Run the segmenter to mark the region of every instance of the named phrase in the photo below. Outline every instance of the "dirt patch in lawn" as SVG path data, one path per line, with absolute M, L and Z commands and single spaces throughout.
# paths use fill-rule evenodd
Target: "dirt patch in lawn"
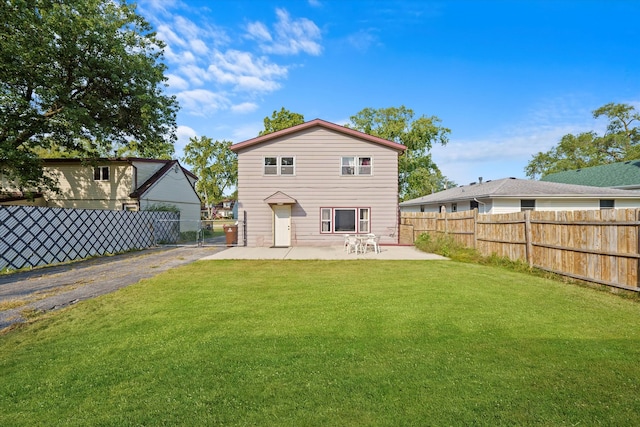
M 84 300 L 108 293 L 181 265 L 187 264 L 213 254 L 223 249 L 219 247 L 176 247 L 174 248 L 158 248 L 118 255 L 93 259 L 9 274 L 0 276 L 0 332 L 32 319 L 40 314 L 68 306 Z

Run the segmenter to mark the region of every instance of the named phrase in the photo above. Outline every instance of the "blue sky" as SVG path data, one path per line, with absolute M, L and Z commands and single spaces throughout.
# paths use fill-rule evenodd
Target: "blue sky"
M 319 118 L 343 125 L 362 108 L 383 108 L 404 105 L 419 115 L 436 116 L 451 130 L 449 145 L 433 147 L 433 159 L 446 176 L 461 186 L 474 181 L 524 176 L 524 167 L 535 153 L 552 148 L 564 134 L 594 130 L 603 133 L 606 123 L 592 118 L 592 110 L 610 102 L 631 104 L 640 110 L 640 1 L 628 0 L 485 1 L 481 0 L 424 1 L 237 0 L 139 0 L 138 9 L 166 43 L 165 56 L 170 93 L 179 99 L 177 158 L 182 156 L 182 149 L 191 136 L 204 136 L 236 143 L 256 136 L 263 127 L 263 118 L 282 107 L 311 119 Z

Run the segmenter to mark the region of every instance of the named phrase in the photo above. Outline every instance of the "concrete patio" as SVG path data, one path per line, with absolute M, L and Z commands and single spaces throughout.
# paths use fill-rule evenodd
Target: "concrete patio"
M 206 260 L 237 259 L 279 259 L 302 260 L 347 260 L 364 259 L 387 260 L 447 260 L 448 258 L 433 254 L 423 252 L 418 250 L 412 246 L 381 246 L 381 252 L 377 253 L 370 251 L 364 254 L 347 253 L 342 246 L 326 246 L 322 247 L 293 247 L 281 248 L 259 247 L 231 247 L 201 259 Z

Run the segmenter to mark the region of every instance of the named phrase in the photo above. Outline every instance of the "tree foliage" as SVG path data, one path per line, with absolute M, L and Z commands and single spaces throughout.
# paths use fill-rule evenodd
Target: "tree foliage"
M 264 125 L 265 129 L 259 132 L 259 136 L 265 135 L 271 133 L 297 125 L 304 123 L 304 116 L 301 114 L 292 112 L 282 107 L 280 111 L 273 110 L 271 118 L 267 117 L 264 118 Z
M 164 95 L 166 67 L 162 64 L 163 44 L 153 33 L 149 24 L 135 12 L 135 6 L 124 0 L 11 0 L 0 3 L 0 116 L 0 173 L 26 187 L 46 185 L 38 155 L 46 152 L 90 158 L 111 155 L 119 149 L 145 157 L 167 156 L 173 152 L 177 104 L 174 98 Z
M 609 103 L 593 111 L 593 118 L 605 116 L 609 121 L 605 134 L 601 136 L 592 131 L 581 133 L 577 135 L 569 134 L 562 137 L 559 143 L 547 152 L 539 152 L 533 156 L 525 168 L 526 175 L 534 179 L 538 177 L 553 173 L 612 163 L 640 158 L 640 132 L 637 126 L 633 127 L 634 122 L 640 122 L 640 113 L 636 112 L 634 107 L 626 104 Z
M 450 129 L 440 126 L 441 120 L 435 116 L 421 116 L 415 119 L 413 110 L 402 106 L 378 109 L 366 108 L 350 118 L 350 122 L 347 126 L 365 133 L 379 137 L 405 145 L 408 149 L 399 159 L 399 192 L 401 200 L 405 200 L 421 196 L 442 190 L 445 186 L 456 185 L 446 179 L 432 159 L 430 151 L 435 142 L 446 146 Z
M 237 177 L 238 167 L 236 154 L 229 149 L 233 142 L 225 140 L 219 141 L 215 141 L 205 136 L 197 138 L 195 137 L 190 138 L 190 142 L 185 146 L 183 162 L 191 166 L 191 171 L 199 178 L 196 184 L 196 189 L 199 193 L 207 206 L 219 201 L 225 196 L 225 190 L 229 189 L 237 183 Z

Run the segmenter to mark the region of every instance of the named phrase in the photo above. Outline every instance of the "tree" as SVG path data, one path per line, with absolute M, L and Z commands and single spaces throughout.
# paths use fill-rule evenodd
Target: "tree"
M 192 167 L 192 172 L 199 178 L 196 184 L 196 189 L 204 200 L 208 209 L 211 209 L 212 204 L 221 200 L 224 196 L 225 190 L 229 189 L 237 183 L 237 156 L 229 149 L 233 142 L 224 140 L 214 142 L 212 139 L 202 135 L 200 138 L 192 137 L 184 150 L 185 155 L 183 161 Z M 211 211 L 209 213 L 211 217 Z
M 265 135 L 271 133 L 297 125 L 304 123 L 304 116 L 301 114 L 291 112 L 282 107 L 280 111 L 273 111 L 271 118 L 267 117 L 264 118 L 264 123 L 265 129 L 259 132 L 259 136 Z
M 399 159 L 399 192 L 401 200 L 419 197 L 443 189 L 445 184 L 451 186 L 451 182 L 446 179 L 431 158 L 430 150 L 435 142 L 446 146 L 450 129 L 440 126 L 441 120 L 435 116 L 428 117 L 423 115 L 414 120 L 414 111 L 402 106 L 377 109 L 366 108 L 350 118 L 351 122 L 347 126 L 363 132 L 405 145 L 408 149 Z
M 593 113 L 594 118 L 605 116 L 610 120 L 605 135 L 601 136 L 594 132 L 584 132 L 577 135 L 569 134 L 563 136 L 558 144 L 547 152 L 539 152 L 535 154 L 525 168 L 526 175 L 534 179 L 552 173 L 612 163 L 640 158 L 640 133 L 637 127 L 632 127 L 633 122 L 640 122 L 640 114 L 636 112 L 634 107 L 626 104 L 619 104 L 609 103 L 597 109 Z
M 177 101 L 163 94 L 165 83 L 162 44 L 146 21 L 135 13 L 135 6 L 124 0 L 12 0 L 3 2 L 0 8 L 0 118 L 0 173 L 25 188 L 51 185 L 44 176 L 38 153 L 59 151 L 63 155 L 77 155 L 87 159 L 109 155 L 124 147 L 143 157 L 165 156 L 172 153 L 175 137 Z

